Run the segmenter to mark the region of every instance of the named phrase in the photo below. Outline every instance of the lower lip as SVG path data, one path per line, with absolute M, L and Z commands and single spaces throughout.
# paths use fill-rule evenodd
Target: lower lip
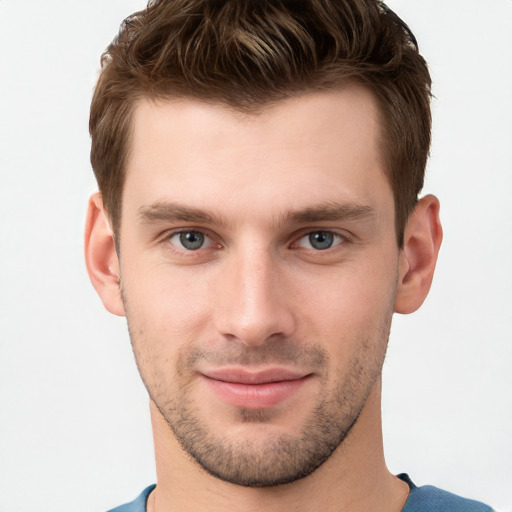
M 274 382 L 259 384 L 247 384 L 227 382 L 205 377 L 207 383 L 210 389 L 225 402 L 235 407 L 249 409 L 262 409 L 274 407 L 289 398 L 296 394 L 309 378 L 309 375 L 299 379 Z

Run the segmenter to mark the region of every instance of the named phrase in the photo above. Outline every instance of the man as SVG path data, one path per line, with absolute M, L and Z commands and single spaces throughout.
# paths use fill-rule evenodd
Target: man
M 430 141 L 430 76 L 411 31 L 386 5 L 370 0 L 308 2 L 179 0 L 150 2 L 147 9 L 128 18 L 106 54 L 91 108 L 92 163 L 101 191 L 90 199 L 86 232 L 86 260 L 92 282 L 109 312 L 126 316 L 138 368 L 150 396 L 158 481 L 120 511 L 220 510 L 379 511 L 489 511 L 487 506 L 429 487 L 416 488 L 407 475 L 394 476 L 385 468 L 380 417 L 381 374 L 393 312 L 411 313 L 420 307 L 429 290 L 442 237 L 438 200 L 431 195 L 419 199 Z

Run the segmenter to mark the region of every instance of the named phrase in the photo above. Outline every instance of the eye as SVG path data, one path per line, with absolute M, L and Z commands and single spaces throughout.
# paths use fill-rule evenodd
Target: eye
M 214 243 L 208 236 L 203 233 L 199 231 L 182 231 L 173 234 L 169 239 L 169 241 L 180 249 L 184 249 L 188 251 L 196 251 L 200 249 L 209 247 Z
M 302 237 L 297 244 L 297 246 L 309 249 L 313 249 L 319 251 L 326 250 L 336 245 L 340 244 L 345 240 L 342 236 L 335 233 L 331 231 L 313 231 Z

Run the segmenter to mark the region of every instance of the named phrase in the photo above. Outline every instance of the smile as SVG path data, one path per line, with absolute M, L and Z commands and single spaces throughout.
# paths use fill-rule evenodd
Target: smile
M 254 409 L 262 409 L 274 407 L 295 395 L 310 378 L 312 374 L 303 374 L 284 369 L 276 368 L 257 372 L 251 372 L 241 369 L 224 369 L 207 371 L 202 374 L 209 389 L 223 401 L 237 408 Z

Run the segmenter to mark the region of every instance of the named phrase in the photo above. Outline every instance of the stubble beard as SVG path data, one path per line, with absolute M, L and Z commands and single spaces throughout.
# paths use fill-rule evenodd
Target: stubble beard
M 175 374 L 176 384 L 169 383 L 169 368 L 158 369 L 157 359 L 137 349 L 150 346 L 133 332 L 129 325 L 130 335 L 139 371 L 152 400 L 166 421 L 173 434 L 186 453 L 208 473 L 226 482 L 247 487 L 271 487 L 290 483 L 305 477 L 320 467 L 340 446 L 356 423 L 370 393 L 380 376 L 385 355 L 391 320 L 377 335 L 361 344 L 358 354 L 353 358 L 344 379 L 331 388 L 327 387 L 328 380 L 329 357 L 321 347 L 301 347 L 290 342 L 278 341 L 272 345 L 250 349 L 237 347 L 229 349 L 229 354 L 206 354 L 199 350 L 190 352 L 179 360 Z M 320 389 L 327 390 L 308 414 L 296 433 L 290 434 L 270 435 L 261 439 L 233 439 L 212 432 L 192 401 L 190 370 L 196 360 L 209 357 L 217 361 L 231 362 L 249 366 L 256 363 L 284 363 L 288 361 L 314 363 L 320 371 Z M 237 411 L 239 424 L 250 423 L 261 428 L 272 427 L 272 420 L 275 413 L 272 409 L 253 410 L 241 409 Z
M 356 408 L 342 397 L 343 404 L 341 413 L 336 418 L 331 414 L 333 410 L 340 408 L 339 399 L 335 405 L 326 399 L 322 400 L 309 415 L 301 430 L 296 434 L 269 435 L 264 441 L 247 438 L 235 441 L 224 436 L 212 434 L 205 423 L 197 415 L 192 404 L 184 395 L 171 402 L 164 402 L 153 400 L 183 449 L 207 472 L 217 478 L 233 484 L 249 487 L 272 487 L 293 482 L 309 475 L 321 466 L 342 443 L 358 419 L 362 407 Z M 272 423 L 272 411 L 240 409 L 239 414 L 239 422 L 264 427 Z

